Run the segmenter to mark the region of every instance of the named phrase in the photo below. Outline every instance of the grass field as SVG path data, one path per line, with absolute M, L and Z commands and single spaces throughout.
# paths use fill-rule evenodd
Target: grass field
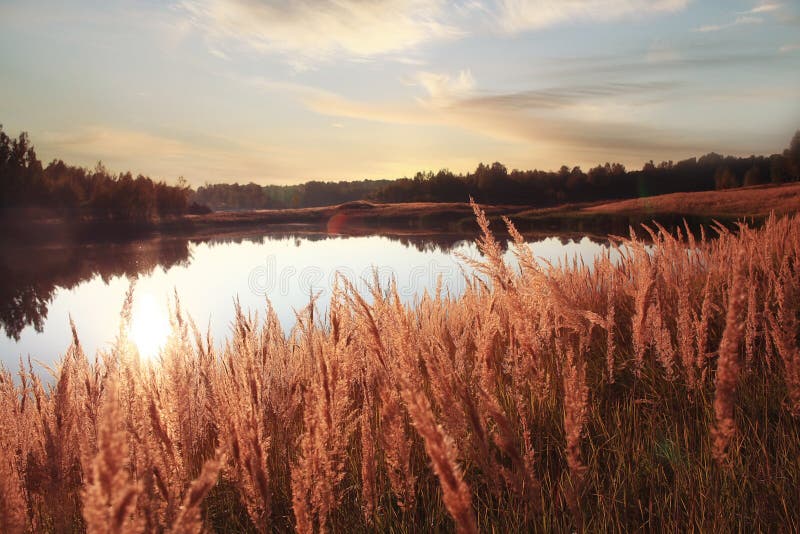
M 793 183 L 781 186 L 757 186 L 716 191 L 688 193 L 679 193 L 607 203 L 589 207 L 581 210 L 592 213 L 661 215 L 665 214 L 673 214 L 709 216 L 723 218 L 748 217 L 766 217 L 772 212 L 779 215 L 797 212 L 800 208 L 800 184 Z
M 797 531 L 800 527 L 800 353 L 797 346 L 800 303 L 800 218 L 769 219 L 760 229 L 724 230 L 714 239 L 652 231 L 652 241 L 626 240 L 617 243 L 618 261 L 606 255 L 591 265 L 540 266 L 514 229 L 519 270 L 508 267 L 482 213 L 478 213 L 484 259 L 465 293 L 456 299 L 442 292 L 424 295 L 413 305 L 403 305 L 391 287 L 376 287 L 364 296 L 342 279 L 325 317 L 310 307 L 298 315 L 298 326 L 287 336 L 270 308 L 260 318 L 240 310 L 223 348 L 199 332 L 175 299 L 172 336 L 158 361 L 143 361 L 127 335 L 131 298 L 124 304 L 116 343 L 96 361 L 83 353 L 77 331 L 50 388 L 32 370 L 0 373 L 0 532 L 224 532 L 617 531 Z

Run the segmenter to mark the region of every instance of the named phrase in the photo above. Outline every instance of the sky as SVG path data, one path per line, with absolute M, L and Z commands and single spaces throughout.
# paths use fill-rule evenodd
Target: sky
M 679 160 L 713 151 L 732 155 L 769 154 L 782 151 L 800 125 L 800 0 L 297 0 L 289 2 L 266 0 L 70 0 L 0 0 L 0 123 L 10 136 L 27 130 L 40 158 L 93 167 L 100 160 L 114 172 L 129 170 L 174 183 L 180 175 L 196 186 L 208 182 L 297 183 L 312 179 L 333 180 L 412 176 L 420 170 L 470 171 L 480 162 L 501 161 L 510 168 L 543 169 L 617 161 L 638 169 L 645 161 Z

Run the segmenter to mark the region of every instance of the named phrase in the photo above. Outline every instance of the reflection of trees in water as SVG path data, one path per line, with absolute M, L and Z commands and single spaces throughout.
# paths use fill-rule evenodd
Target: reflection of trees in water
M 190 263 L 188 241 L 154 239 L 143 241 L 115 244 L 96 244 L 71 247 L 35 248 L 20 248 L 4 250 L 0 264 L 0 325 L 8 337 L 18 339 L 23 329 L 30 325 L 40 332 L 57 288 L 71 289 L 81 283 L 99 275 L 106 284 L 115 276 L 132 277 L 150 273 L 157 267 L 168 269 L 175 265 Z
M 319 231 L 285 231 L 259 235 L 219 236 L 187 240 L 179 238 L 165 239 L 158 238 L 121 243 L 99 243 L 76 246 L 4 249 L 0 264 L 0 326 L 9 338 L 18 339 L 23 329 L 29 325 L 41 332 L 55 293 L 59 288 L 70 289 L 97 276 L 107 283 L 116 276 L 132 277 L 151 274 L 158 266 L 166 270 L 176 265 L 188 265 L 191 261 L 190 244 L 205 243 L 213 247 L 247 242 L 261 244 L 269 240 L 282 239 L 294 240 L 298 246 L 303 241 L 320 241 L 335 238 L 380 235 L 422 252 L 435 252 L 448 253 L 461 244 L 472 240 L 475 236 L 459 234 L 397 234 L 376 232 L 347 235 L 333 235 Z M 506 248 L 506 239 L 500 239 L 501 247 Z M 571 239 L 561 238 L 563 244 Z
M 303 240 L 312 242 L 355 237 L 366 237 L 379 236 L 398 242 L 407 247 L 416 249 L 421 252 L 435 252 L 448 253 L 458 246 L 465 242 L 473 242 L 475 236 L 458 233 L 421 233 L 417 234 L 411 233 L 398 234 L 393 232 L 384 230 L 374 231 L 351 232 L 339 234 L 310 230 L 312 231 L 272 231 L 268 234 L 244 236 L 224 236 L 198 240 L 193 238 L 192 242 L 203 242 L 212 246 L 227 244 L 236 244 L 247 242 L 262 244 L 268 240 L 294 240 L 296 246 L 300 246 Z
M 193 242 L 203 242 L 212 246 L 230 244 L 239 244 L 245 242 L 261 244 L 268 240 L 293 240 L 298 247 L 304 241 L 315 242 L 341 238 L 378 236 L 387 238 L 393 241 L 397 241 L 407 247 L 412 247 L 421 252 L 438 252 L 447 253 L 466 241 L 473 241 L 473 236 L 461 234 L 398 234 L 380 231 L 370 232 L 355 232 L 343 234 L 332 234 L 322 231 L 315 231 L 272 231 L 268 234 L 236 236 L 217 236 L 205 239 L 192 239 Z
M 205 243 L 212 247 L 220 245 L 248 243 L 263 244 L 269 240 L 292 240 L 297 248 L 305 241 L 315 242 L 335 239 L 378 236 L 386 238 L 423 253 L 437 253 L 448 254 L 460 246 L 474 242 L 478 234 L 452 233 L 396 233 L 388 229 L 372 231 L 352 232 L 340 234 L 332 234 L 324 231 L 304 230 L 271 231 L 267 234 L 218 236 L 199 239 L 192 239 L 192 243 Z M 587 239 L 594 244 L 609 245 L 609 238 L 601 238 L 594 235 L 574 234 L 538 233 L 534 234 L 523 232 L 523 236 L 531 243 L 550 238 L 557 239 L 561 245 L 567 245 Z M 494 234 L 502 251 L 508 250 L 512 240 L 509 234 L 501 227 Z M 640 237 L 647 240 L 648 235 L 643 233 Z

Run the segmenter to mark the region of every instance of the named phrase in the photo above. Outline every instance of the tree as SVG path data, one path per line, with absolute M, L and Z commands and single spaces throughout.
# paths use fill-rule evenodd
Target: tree
M 786 178 L 786 162 L 784 156 L 775 153 L 770 159 L 770 179 L 773 184 L 780 184 L 784 182 Z
M 66 165 L 62 160 L 53 160 L 47 167 L 43 167 L 27 134 L 23 132 L 15 139 L 11 138 L 0 129 L 0 208 L 19 208 L 42 207 L 55 210 L 63 217 L 77 217 L 86 216 L 95 218 L 146 221 L 167 213 L 185 213 L 189 188 L 168 186 L 160 182 L 156 185 L 150 178 L 140 175 L 135 180 L 130 172 L 112 176 L 106 167 L 99 161 L 93 170 Z
M 789 148 L 784 152 L 787 160 L 787 167 L 788 173 L 793 180 L 800 180 L 800 129 L 794 135 L 790 143 Z
M 751 186 L 761 184 L 761 173 L 759 167 L 754 165 L 745 173 L 744 177 L 743 186 Z
M 715 188 L 719 190 L 738 187 L 739 185 L 736 175 L 727 166 L 718 168 L 715 174 Z

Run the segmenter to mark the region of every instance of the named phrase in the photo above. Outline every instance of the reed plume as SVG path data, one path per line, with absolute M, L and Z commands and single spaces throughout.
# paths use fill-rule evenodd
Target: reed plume
M 564 395 L 563 401 L 564 411 L 563 422 L 566 441 L 566 449 L 565 454 L 571 477 L 571 483 L 567 495 L 567 501 L 574 514 L 577 510 L 579 498 L 583 487 L 585 474 L 587 469 L 582 460 L 581 447 L 581 438 L 586 417 L 589 390 L 586 384 L 585 365 L 580 352 L 576 355 L 572 346 L 568 346 L 566 352 L 566 361 L 564 367 L 563 385 Z
M 724 330 L 720 344 L 715 384 L 714 409 L 716 425 L 712 432 L 713 440 L 713 455 L 719 464 L 728 460 L 728 446 L 736 430 L 734 415 L 735 394 L 741 366 L 740 362 L 739 347 L 745 327 L 744 318 L 747 299 L 746 256 L 740 252 L 733 266 L 733 274 L 728 294 L 728 305 Z
M 116 379 L 112 377 L 106 382 L 100 417 L 98 423 L 97 452 L 92 464 L 92 471 L 83 493 L 83 515 L 86 522 L 87 533 L 112 533 L 143 532 L 143 525 L 140 519 L 133 516 L 142 487 L 131 478 L 129 471 L 129 451 L 126 432 L 120 425 L 122 418 L 118 389 Z
M 171 534 L 198 534 L 204 531 L 201 505 L 208 494 L 217 482 L 219 472 L 224 460 L 217 455 L 205 462 L 198 477 L 193 481 L 185 495 L 178 515 L 170 530 Z
M 761 228 L 715 226 L 716 238 L 654 226 L 643 231 L 650 238 L 613 238 L 613 246 L 592 264 L 574 259 L 544 262 L 507 219 L 508 243 L 492 234 L 489 217 L 475 204 L 483 258 L 466 262 L 474 268 L 461 293 L 449 293 L 443 281 L 411 302 L 375 277 L 366 291 L 339 277 L 324 315 L 314 297 L 288 332 L 268 302 L 264 316 L 235 304 L 230 336 L 221 343 L 201 334 L 176 297 L 171 304 L 172 334 L 156 360 L 143 359 L 128 335 L 134 292 L 127 292 L 116 342 L 90 361 L 72 324 L 72 343 L 49 378 L 40 376 L 29 358 L 15 376 L 0 368 L 0 530 L 4 532 L 249 532 L 476 531 L 661 530 L 798 530 L 800 432 L 800 355 L 798 348 L 800 297 L 800 217 L 769 218 Z

